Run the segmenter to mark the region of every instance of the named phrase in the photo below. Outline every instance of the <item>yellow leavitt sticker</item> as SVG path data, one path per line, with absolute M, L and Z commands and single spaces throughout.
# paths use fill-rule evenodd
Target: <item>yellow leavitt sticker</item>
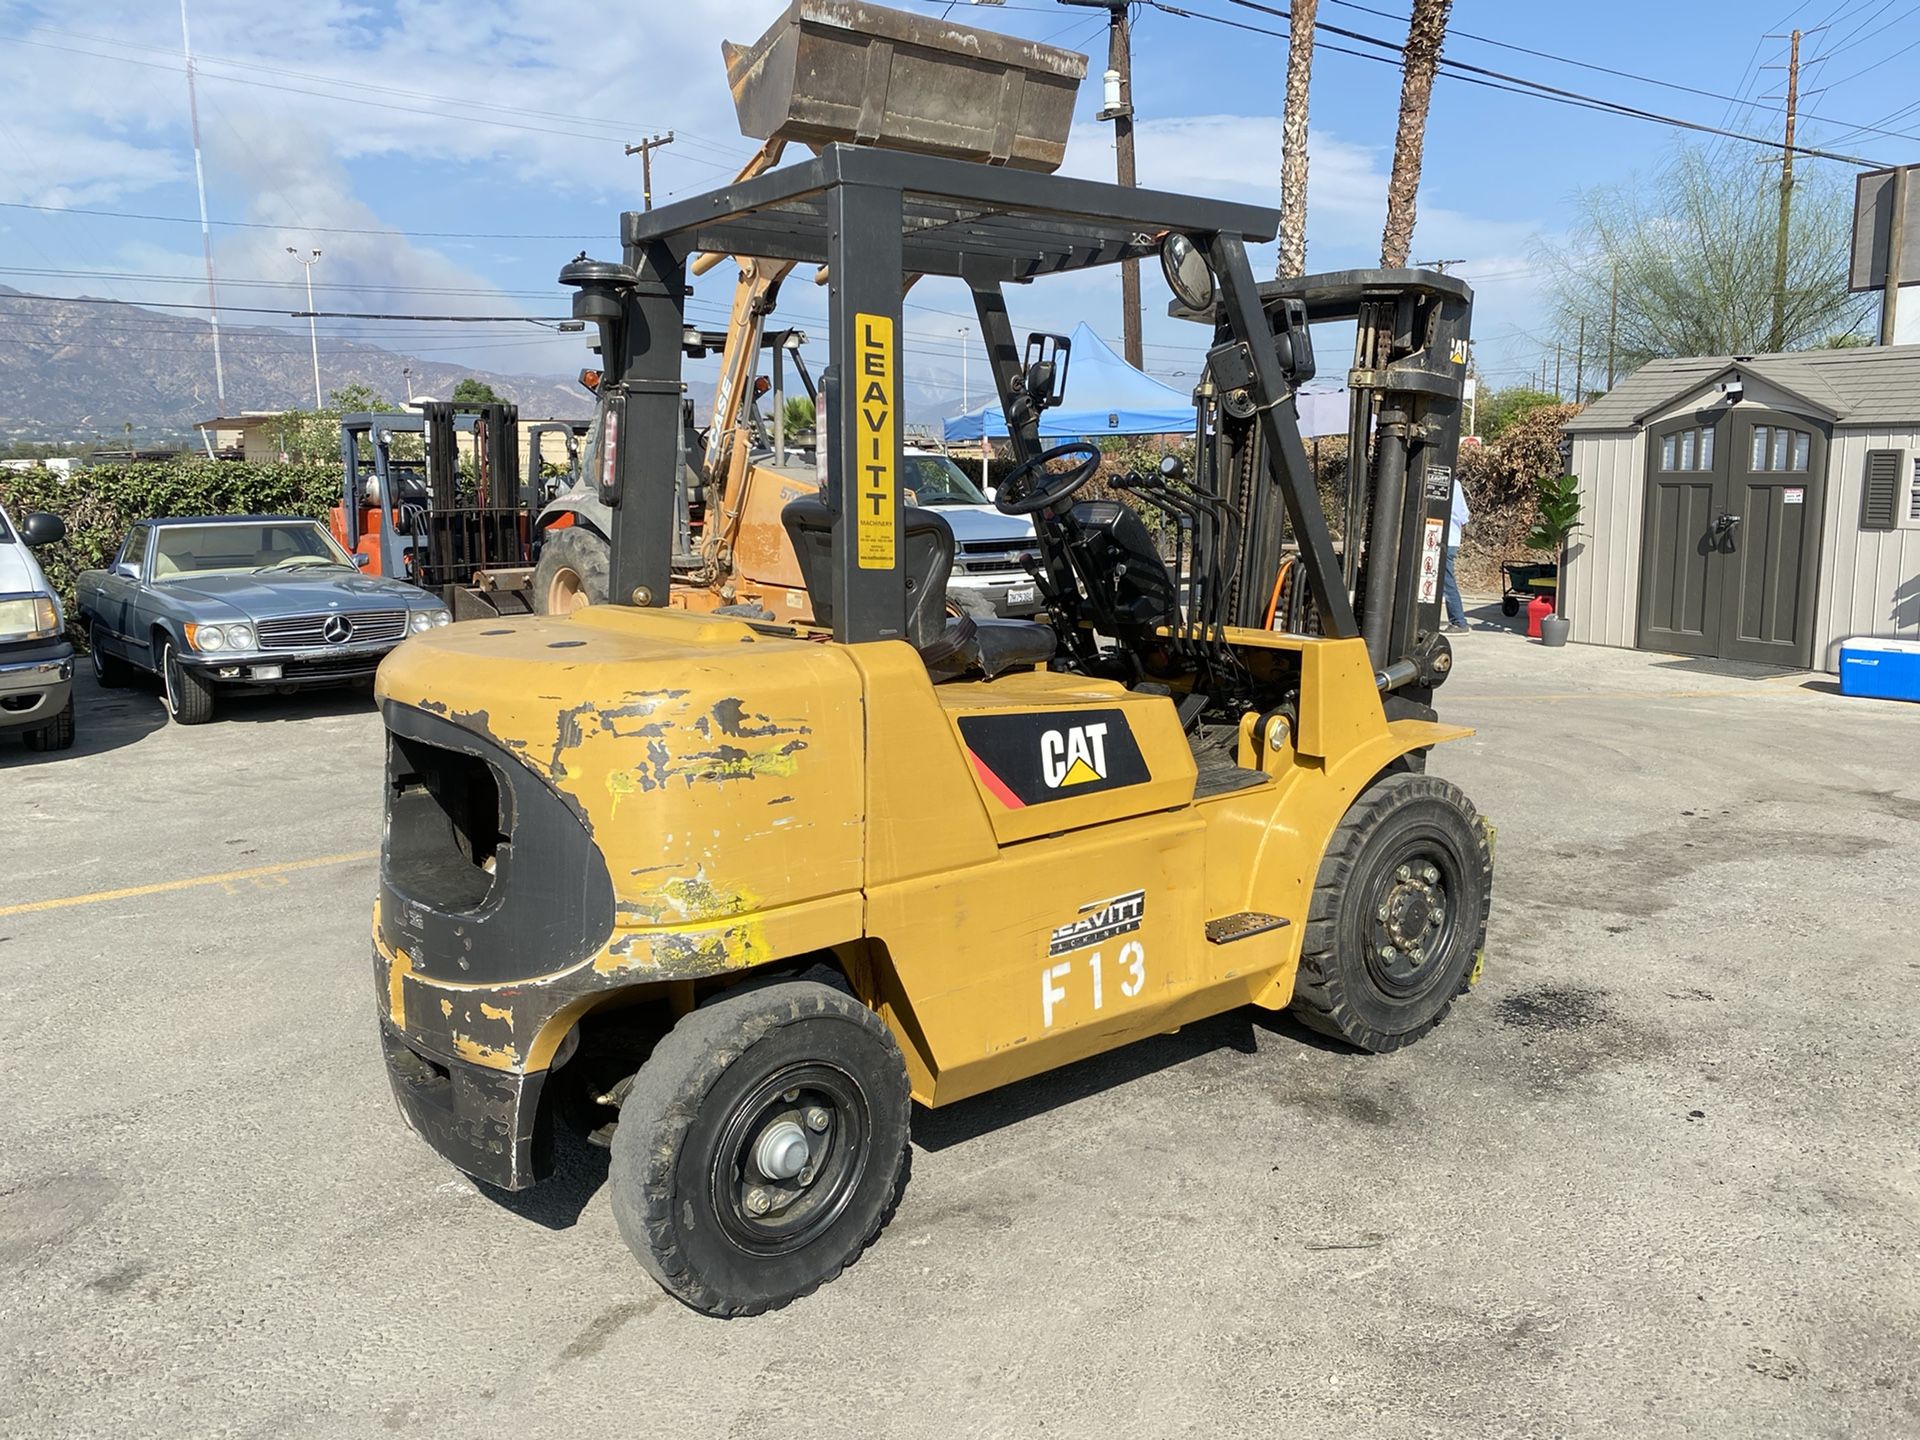
M 856 405 L 858 442 L 854 468 L 858 502 L 855 536 L 857 565 L 861 569 L 892 569 L 896 562 L 895 510 L 897 501 L 896 440 L 897 388 L 894 320 L 890 317 L 857 312 L 855 316 L 855 378 L 849 389 Z

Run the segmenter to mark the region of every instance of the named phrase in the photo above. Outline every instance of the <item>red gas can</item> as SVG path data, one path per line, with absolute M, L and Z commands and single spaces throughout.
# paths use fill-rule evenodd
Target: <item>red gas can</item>
M 1529 603 L 1527 613 L 1528 617 L 1527 638 L 1537 639 L 1541 637 L 1541 621 L 1554 613 L 1554 600 L 1544 594 L 1537 594 Z

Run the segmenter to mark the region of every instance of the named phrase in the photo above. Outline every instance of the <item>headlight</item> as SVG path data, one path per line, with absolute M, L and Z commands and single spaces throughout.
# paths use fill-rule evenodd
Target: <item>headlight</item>
M 187 624 L 185 628 L 187 639 L 190 646 L 197 650 L 205 652 L 217 651 L 226 648 L 227 642 L 226 630 L 221 626 L 202 624 Z
M 451 621 L 450 612 L 443 608 L 415 612 L 410 618 L 410 628 L 413 633 L 421 633 L 433 628 L 446 625 Z
M 57 636 L 62 628 L 59 608 L 51 596 L 39 595 L 0 600 L 0 641 L 48 638 Z
M 433 625 L 437 627 L 449 624 L 452 618 L 450 612 L 442 607 L 431 612 Z
M 257 648 L 257 639 L 253 625 L 241 623 L 225 626 L 225 635 L 227 647 L 233 650 L 252 650 Z

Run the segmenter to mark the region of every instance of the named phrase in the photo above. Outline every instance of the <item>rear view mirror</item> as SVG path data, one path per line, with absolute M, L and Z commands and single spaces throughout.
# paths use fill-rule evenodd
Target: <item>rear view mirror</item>
M 60 542 L 65 537 L 65 526 L 60 517 L 46 512 L 32 512 L 27 515 L 20 526 L 21 538 L 28 547 L 37 548 Z
M 1171 290 L 1182 305 L 1190 310 L 1204 313 L 1212 311 L 1215 294 L 1214 278 L 1205 256 L 1187 235 L 1171 231 L 1161 242 L 1160 257 L 1164 275 Z

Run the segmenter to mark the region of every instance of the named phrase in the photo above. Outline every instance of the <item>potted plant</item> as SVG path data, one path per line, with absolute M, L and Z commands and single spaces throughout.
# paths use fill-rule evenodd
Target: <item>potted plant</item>
M 1536 484 L 1536 518 L 1524 541 L 1529 548 L 1550 553 L 1555 563 L 1555 612 L 1541 622 L 1542 644 L 1559 647 L 1566 643 L 1570 625 L 1566 612 L 1567 602 L 1564 588 L 1566 547 L 1579 522 L 1581 505 L 1578 478 L 1565 474 L 1555 477 L 1542 477 Z

